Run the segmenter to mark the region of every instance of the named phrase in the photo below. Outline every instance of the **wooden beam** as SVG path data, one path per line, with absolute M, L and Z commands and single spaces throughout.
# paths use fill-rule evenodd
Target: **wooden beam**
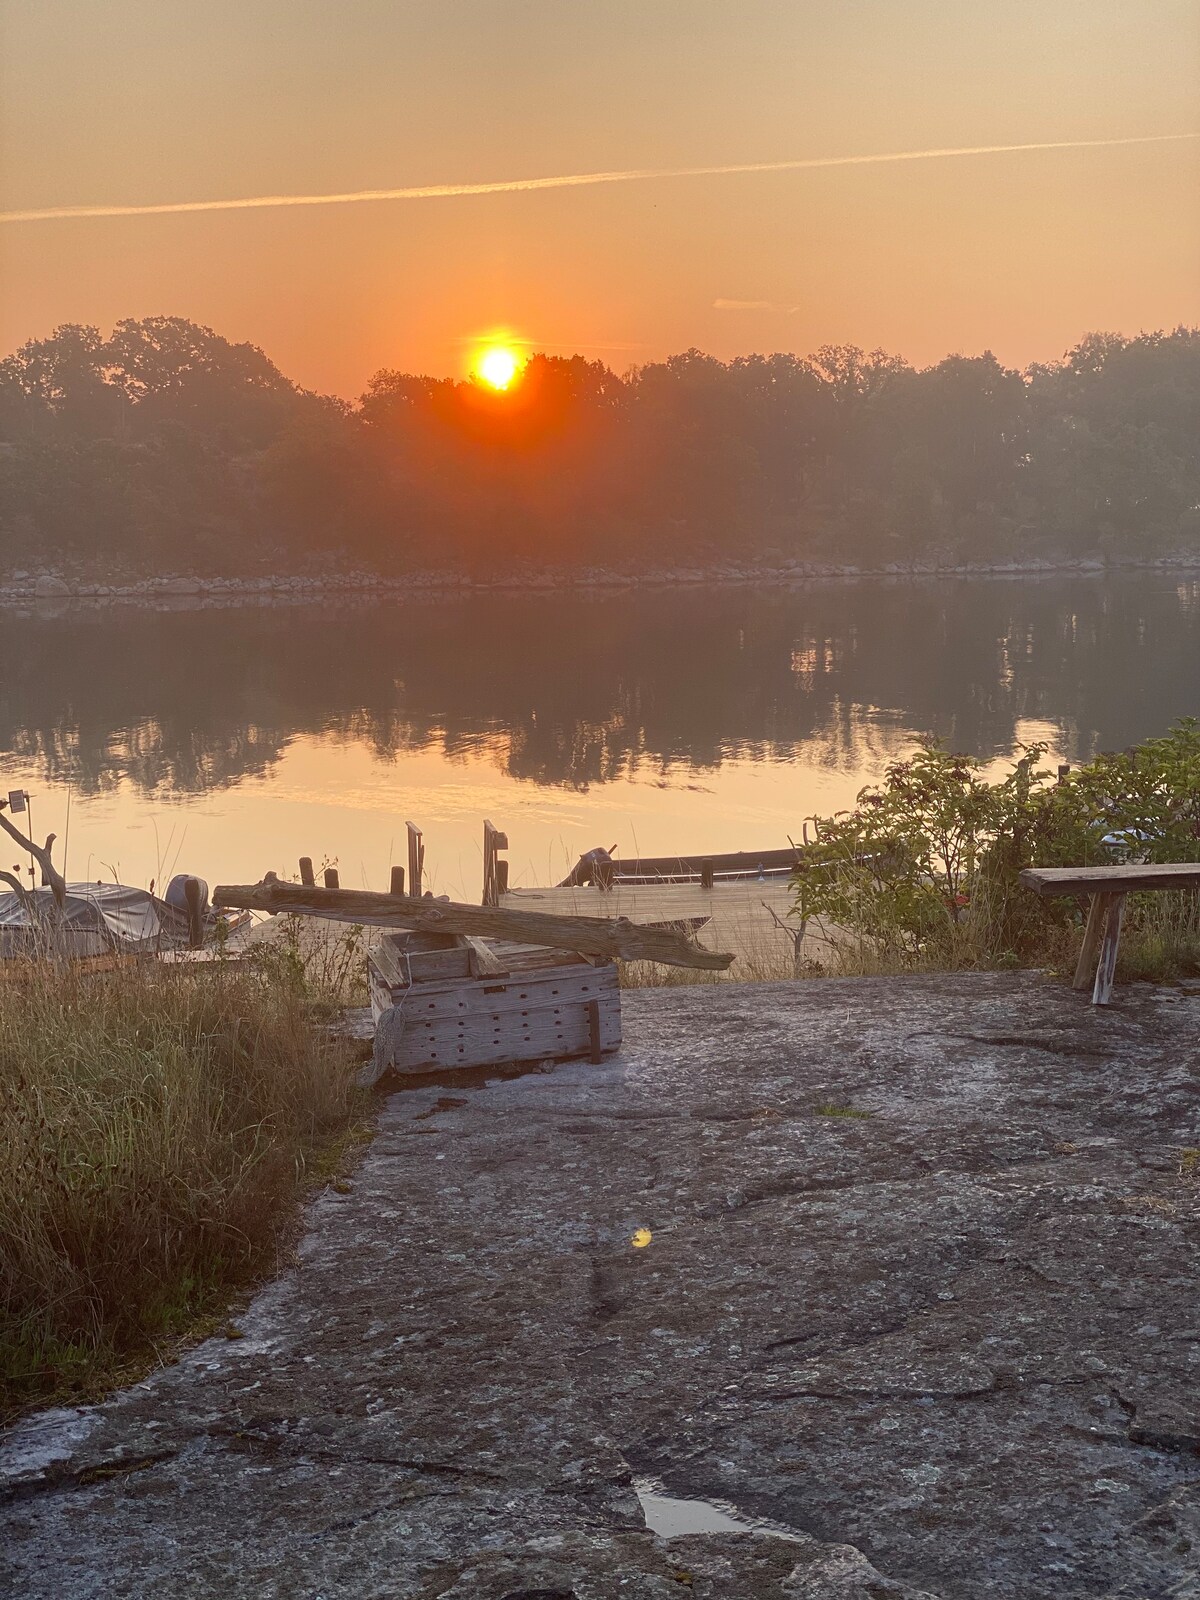
M 469 957 L 470 970 L 473 977 L 487 976 L 504 977 L 509 975 L 509 969 L 490 947 L 477 937 L 460 933 L 455 940 L 456 945 L 467 950 Z
M 283 883 L 270 875 L 256 886 L 218 886 L 213 893 L 213 906 L 279 913 L 295 913 L 332 917 L 356 924 L 406 928 L 442 934 L 463 934 L 535 944 L 609 958 L 649 960 L 666 965 L 707 970 L 727 970 L 734 955 L 707 950 L 677 932 L 640 927 L 623 918 L 597 918 L 553 915 L 351 890 L 333 890 Z
M 1042 896 L 1064 896 L 1082 893 L 1120 893 L 1175 889 L 1200 889 L 1200 863 L 1144 863 L 1072 868 L 1026 868 L 1019 873 L 1019 883 Z

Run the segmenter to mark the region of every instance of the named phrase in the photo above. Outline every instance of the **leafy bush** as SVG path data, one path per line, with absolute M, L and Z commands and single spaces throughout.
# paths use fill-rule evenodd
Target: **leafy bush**
M 820 918 L 825 936 L 846 965 L 968 967 L 1014 966 L 1062 959 L 1080 919 L 1080 908 L 1070 899 L 1040 900 L 1018 884 L 1022 867 L 1102 864 L 1117 859 L 1192 861 L 1200 859 L 1200 722 L 1185 718 L 1166 735 L 1116 754 L 1107 754 L 1062 777 L 1040 766 L 1046 746 L 1029 745 L 998 783 L 983 778 L 981 763 L 925 740 L 911 758 L 888 766 L 882 784 L 861 790 L 854 810 L 814 821 L 816 840 L 805 847 L 793 880 L 799 918 Z M 1155 971 L 1189 967 L 1200 947 L 1200 917 L 1195 896 L 1158 895 L 1131 898 L 1128 926 L 1135 966 L 1138 933 L 1150 941 L 1144 954 Z

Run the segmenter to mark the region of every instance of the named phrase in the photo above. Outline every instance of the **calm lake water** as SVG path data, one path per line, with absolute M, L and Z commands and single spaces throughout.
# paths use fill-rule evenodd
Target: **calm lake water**
M 796 590 L 699 589 L 578 596 L 481 594 L 408 603 L 164 612 L 135 609 L 0 616 L 0 790 L 29 789 L 36 832 L 68 833 L 68 875 L 146 883 L 186 869 L 216 882 L 255 881 L 268 868 L 293 876 L 300 854 L 338 862 L 343 885 L 385 887 L 391 861 L 405 859 L 404 820 L 423 826 L 435 890 L 478 898 L 483 817 L 509 831 L 513 883 L 554 882 L 586 847 L 617 844 L 622 854 L 774 847 L 799 834 L 803 817 L 848 806 L 859 788 L 927 731 L 989 762 L 1039 738 L 1072 763 L 1164 730 L 1178 716 L 1200 713 L 1200 577 L 1135 576 L 851 584 Z

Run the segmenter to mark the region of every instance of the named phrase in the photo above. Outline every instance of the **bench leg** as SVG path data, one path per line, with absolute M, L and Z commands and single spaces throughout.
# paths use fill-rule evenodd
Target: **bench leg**
M 1079 956 L 1073 986 L 1075 990 L 1082 991 L 1092 986 L 1099 949 L 1111 896 L 1101 893 L 1094 893 L 1090 898 L 1083 942 Z
M 1111 1000 L 1126 898 L 1125 893 L 1101 896 L 1108 902 L 1104 935 L 1092 998 L 1092 1004 L 1107 1006 Z

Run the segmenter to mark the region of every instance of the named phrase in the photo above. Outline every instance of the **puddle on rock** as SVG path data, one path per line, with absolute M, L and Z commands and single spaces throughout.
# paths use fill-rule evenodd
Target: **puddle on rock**
M 746 1515 L 728 1503 L 677 1497 L 667 1494 L 660 1480 L 636 1475 L 633 1486 L 641 1504 L 647 1528 L 665 1540 L 699 1533 L 731 1533 L 774 1537 L 794 1542 L 804 1542 L 804 1537 L 780 1524 Z
M 469 1103 L 465 1097 L 457 1096 L 440 1096 L 432 1107 L 413 1116 L 411 1120 L 415 1122 L 428 1120 L 443 1112 L 463 1107 Z

